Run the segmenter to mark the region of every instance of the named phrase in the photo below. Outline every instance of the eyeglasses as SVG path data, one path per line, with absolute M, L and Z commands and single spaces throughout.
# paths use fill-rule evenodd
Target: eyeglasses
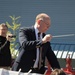
M 44 23 L 45 23 L 48 28 L 51 26 L 45 22 L 46 21 L 40 20 Z

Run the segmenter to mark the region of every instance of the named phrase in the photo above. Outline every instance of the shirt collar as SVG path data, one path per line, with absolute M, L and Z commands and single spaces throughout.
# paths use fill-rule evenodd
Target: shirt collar
M 38 35 L 39 31 L 36 27 L 36 25 L 34 25 L 34 26 L 35 31 Z

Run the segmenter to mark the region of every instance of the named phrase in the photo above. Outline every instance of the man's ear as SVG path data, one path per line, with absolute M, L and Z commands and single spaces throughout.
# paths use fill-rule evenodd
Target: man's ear
M 39 26 L 41 21 L 41 20 L 38 20 L 37 22 Z

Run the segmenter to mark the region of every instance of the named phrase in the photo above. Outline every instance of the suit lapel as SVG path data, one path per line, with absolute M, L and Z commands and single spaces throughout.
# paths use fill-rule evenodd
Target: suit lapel
M 35 30 L 33 26 L 32 29 L 32 35 L 34 35 L 30 37 L 33 37 L 34 40 L 36 40 Z

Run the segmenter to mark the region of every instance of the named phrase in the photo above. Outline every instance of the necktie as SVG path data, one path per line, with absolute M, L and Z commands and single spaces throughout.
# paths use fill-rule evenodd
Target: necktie
M 40 47 L 39 50 L 39 57 L 38 68 L 40 69 L 42 65 L 41 66 L 42 58 L 42 47 Z M 38 40 L 41 40 L 40 33 L 38 33 Z

